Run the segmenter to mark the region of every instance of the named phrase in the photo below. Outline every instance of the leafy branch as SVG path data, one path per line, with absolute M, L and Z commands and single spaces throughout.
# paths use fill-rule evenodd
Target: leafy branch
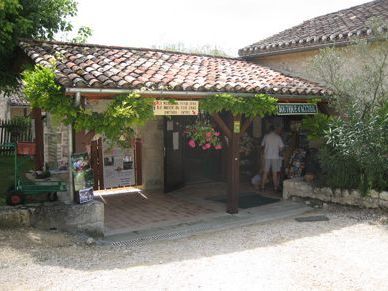
M 123 147 L 130 147 L 135 134 L 135 128 L 144 124 L 145 122 L 153 117 L 153 99 L 149 98 L 142 98 L 139 94 L 134 92 L 127 95 L 118 96 L 110 103 L 105 111 L 101 113 L 94 112 L 90 109 L 79 106 L 75 106 L 73 98 L 65 95 L 64 91 L 60 85 L 55 81 L 55 73 L 53 68 L 40 66 L 38 65 L 33 70 L 28 70 L 23 73 L 24 91 L 33 108 L 40 108 L 52 114 L 65 125 L 72 124 L 76 130 L 87 130 L 104 135 L 111 141 L 117 143 Z

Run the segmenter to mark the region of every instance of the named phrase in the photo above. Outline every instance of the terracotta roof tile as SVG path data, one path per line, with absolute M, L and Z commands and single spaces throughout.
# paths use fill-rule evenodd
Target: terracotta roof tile
M 355 35 L 362 36 L 368 36 L 372 33 L 368 25 L 368 21 L 373 18 L 380 18 L 384 22 L 388 22 L 388 0 L 377 0 L 318 17 L 308 20 L 299 25 L 283 31 L 270 37 L 248 46 L 239 50 L 239 55 L 243 57 L 258 56 L 268 54 L 274 54 L 279 53 L 286 49 L 292 49 L 316 47 L 342 42 L 348 42 L 350 37 Z
M 160 88 L 177 91 L 201 91 L 246 93 L 250 92 L 263 93 L 294 94 L 304 95 L 308 93 L 316 95 L 326 95 L 327 90 L 315 83 L 299 78 L 287 76 L 266 67 L 238 59 L 157 50 L 125 47 L 114 47 L 86 44 L 76 44 L 57 42 L 49 42 L 29 40 L 20 41 L 20 46 L 35 63 L 46 65 L 45 59 L 52 59 L 61 51 L 61 57 L 57 59 L 57 79 L 60 84 L 66 87 L 99 88 L 147 89 L 154 90 Z
M 5 94 L 4 92 L 0 91 L 0 98 L 5 98 L 11 106 L 18 106 L 25 107 L 29 107 L 29 103 L 25 97 L 20 87 L 18 89 L 13 92 L 12 92 L 9 94 Z

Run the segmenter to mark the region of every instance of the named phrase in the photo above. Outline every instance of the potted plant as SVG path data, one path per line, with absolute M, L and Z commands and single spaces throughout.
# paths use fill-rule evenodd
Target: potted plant
M 192 148 L 200 148 L 203 150 L 208 150 L 213 148 L 217 150 L 222 150 L 222 143 L 220 137 L 221 136 L 220 132 L 216 131 L 208 121 L 199 121 L 194 124 L 187 126 L 185 130 L 185 134 L 188 139 L 188 146 Z

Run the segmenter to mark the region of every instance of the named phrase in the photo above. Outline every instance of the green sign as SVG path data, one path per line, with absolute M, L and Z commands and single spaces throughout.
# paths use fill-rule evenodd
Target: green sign
M 314 114 L 318 113 L 318 109 L 316 104 L 306 103 L 278 103 L 277 105 L 278 109 L 277 111 L 277 115 L 303 115 Z

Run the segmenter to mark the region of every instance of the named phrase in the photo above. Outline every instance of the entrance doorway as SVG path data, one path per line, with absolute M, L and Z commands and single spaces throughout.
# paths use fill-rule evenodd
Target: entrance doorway
M 184 132 L 187 125 L 195 123 L 197 116 L 177 116 L 170 118 L 165 118 L 164 123 L 164 143 L 165 147 L 164 154 L 164 192 L 170 192 L 179 189 L 186 185 L 204 183 L 218 181 L 223 181 L 225 177 L 225 167 L 224 150 L 215 150 L 213 149 L 205 150 L 198 148 L 192 148 L 188 146 L 187 139 Z

